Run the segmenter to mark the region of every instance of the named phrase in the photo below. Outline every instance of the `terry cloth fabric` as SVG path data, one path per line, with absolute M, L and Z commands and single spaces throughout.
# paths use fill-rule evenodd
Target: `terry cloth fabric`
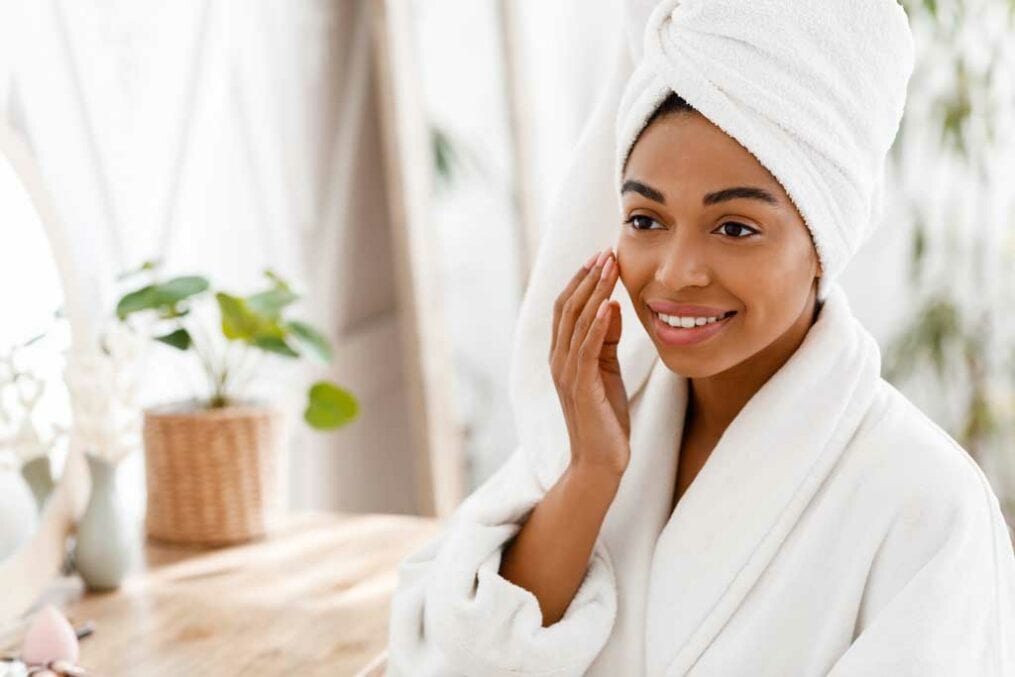
M 914 61 L 913 41 L 905 12 L 896 0 L 663 0 L 652 13 L 645 30 L 642 57 L 623 94 L 617 121 L 617 191 L 627 156 L 650 115 L 672 90 L 752 153 L 780 181 L 809 228 L 824 271 L 818 287 L 818 299 L 825 299 L 831 284 L 877 224 L 881 213 L 885 157 L 898 131 Z

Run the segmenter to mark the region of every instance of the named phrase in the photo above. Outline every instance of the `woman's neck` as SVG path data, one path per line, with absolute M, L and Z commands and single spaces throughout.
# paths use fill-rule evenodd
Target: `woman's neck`
M 803 312 L 787 331 L 766 347 L 746 360 L 723 372 L 709 377 L 691 379 L 689 383 L 685 430 L 690 427 L 703 436 L 718 439 L 732 421 L 759 389 L 784 365 L 800 346 L 820 313 L 821 304 L 816 302 L 809 306 L 813 310 Z

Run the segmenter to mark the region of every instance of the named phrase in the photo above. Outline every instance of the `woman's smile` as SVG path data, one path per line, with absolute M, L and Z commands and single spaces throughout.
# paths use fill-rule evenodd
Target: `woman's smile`
M 735 316 L 736 312 L 732 311 L 718 318 L 697 318 L 692 327 L 688 321 L 694 319 L 689 317 L 677 318 L 650 311 L 653 317 L 652 330 L 662 343 L 669 345 L 684 346 L 698 344 L 707 340 L 722 332 Z M 677 320 L 681 320 L 680 326 L 676 326 Z

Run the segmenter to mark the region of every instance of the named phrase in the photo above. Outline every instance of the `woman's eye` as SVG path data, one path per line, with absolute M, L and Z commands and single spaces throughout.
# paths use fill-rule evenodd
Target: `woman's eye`
M 719 230 L 727 229 L 729 227 L 736 229 L 741 233 L 748 233 L 745 235 L 739 235 L 729 231 L 723 233 L 735 239 L 743 239 L 757 233 L 757 231 L 743 224 L 735 222 L 726 222 L 720 226 Z
M 626 221 L 636 230 L 651 230 L 650 225 L 657 222 L 653 219 L 644 215 L 633 215 Z

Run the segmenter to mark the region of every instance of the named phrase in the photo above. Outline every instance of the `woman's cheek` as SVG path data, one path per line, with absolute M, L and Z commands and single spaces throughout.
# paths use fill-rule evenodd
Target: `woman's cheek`
M 619 282 L 623 287 L 630 299 L 634 308 L 638 309 L 638 294 L 643 285 L 639 280 L 637 270 L 633 265 L 636 260 L 628 253 L 622 245 L 618 245 L 616 253 L 616 259 L 619 275 Z
M 623 238 L 618 244 L 616 250 L 616 263 L 618 267 L 620 282 L 629 290 L 631 289 L 630 280 L 631 282 L 630 264 L 631 258 L 629 254 L 628 247 L 624 245 Z

